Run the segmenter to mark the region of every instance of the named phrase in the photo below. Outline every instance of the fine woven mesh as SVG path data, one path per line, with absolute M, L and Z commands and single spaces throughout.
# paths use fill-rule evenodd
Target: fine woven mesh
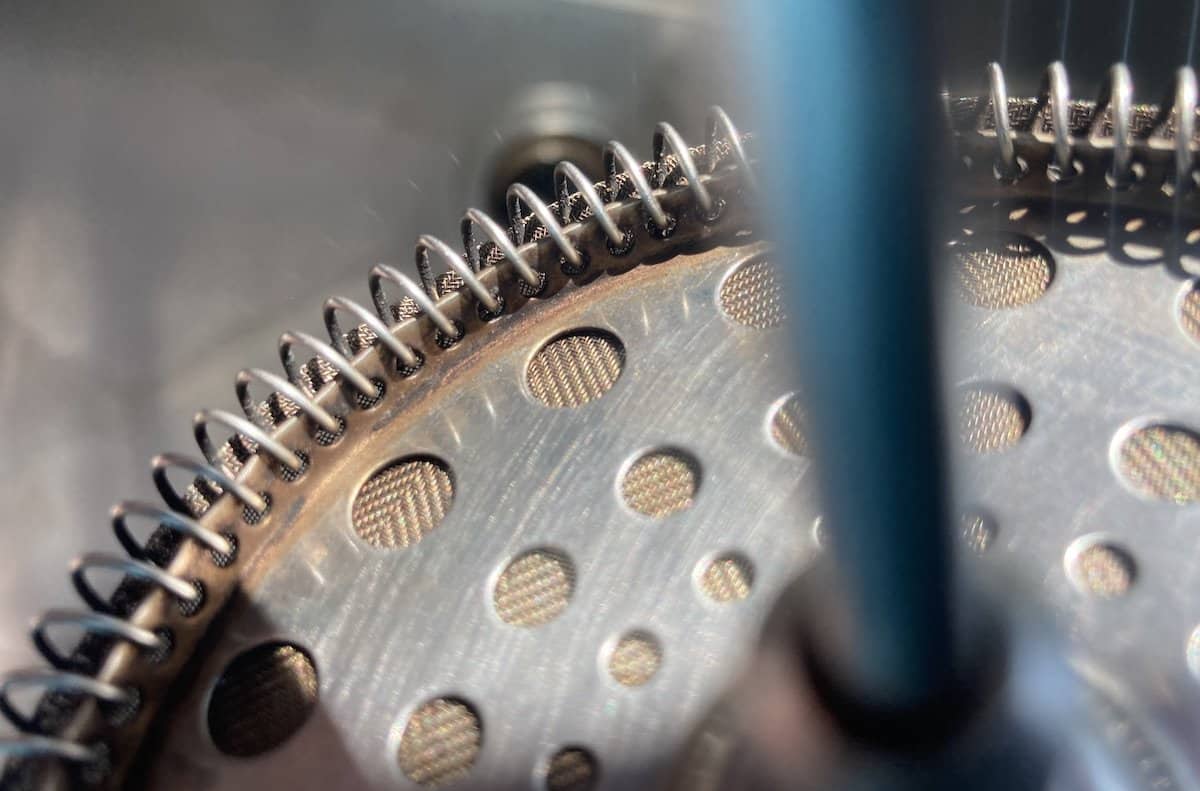
M 1161 425 L 1156 425 L 1133 432 L 1122 444 L 1120 450 L 1120 470 L 1129 483 L 1144 494 L 1182 504 L 1200 500 L 1200 436 L 1183 428 Z
M 661 650 L 657 642 L 651 636 L 641 633 L 634 633 L 622 637 L 613 649 L 608 662 L 608 668 L 611 675 L 618 683 L 627 686 L 638 686 L 646 683 L 657 671 L 661 663 Z
M 963 392 L 959 412 L 959 422 L 962 439 L 967 446 L 979 453 L 993 452 L 1012 446 L 1021 438 L 1028 426 L 1028 415 L 1022 404 L 1013 396 L 987 389 L 971 388 Z
M 958 291 L 961 297 L 972 306 L 994 309 L 1012 308 L 1033 302 L 1047 291 L 1053 276 L 1053 265 L 1049 254 L 1040 244 L 1015 237 L 971 246 L 957 252 Z
M 454 494 L 453 482 L 448 468 L 439 460 L 421 457 L 402 460 L 375 473 L 359 490 L 352 508 L 352 524 L 358 535 L 370 545 L 385 548 L 408 547 L 420 541 L 423 536 L 438 527 L 451 505 Z
M 691 506 L 697 489 L 697 471 L 694 462 L 675 452 L 666 451 L 652 453 L 642 456 L 629 467 L 621 483 L 622 494 L 628 506 L 635 511 L 651 517 L 660 518 L 685 509 Z
M 301 649 L 287 643 L 258 646 L 238 656 L 229 664 L 216 683 L 208 707 L 208 727 L 215 745 L 225 754 L 241 757 L 258 755 L 283 743 L 304 724 L 317 702 L 318 680 L 314 664 Z
M 805 429 L 805 416 L 802 403 L 798 396 L 792 395 L 779 405 L 772 417 L 770 427 L 771 436 L 776 443 L 786 451 L 795 455 L 803 456 L 807 454 L 808 447 Z
M 568 559 L 556 553 L 540 550 L 521 556 L 508 565 L 498 579 L 493 594 L 493 602 L 498 616 L 507 623 L 519 626 L 534 626 L 546 623 L 558 616 L 568 604 L 574 586 L 574 570 Z
M 771 261 L 759 259 L 740 266 L 725 279 L 720 288 L 719 295 L 720 307 L 729 318 L 743 325 L 759 329 L 769 329 L 781 325 L 786 319 L 783 289 L 777 268 Z
M 752 571 L 748 562 L 743 558 L 736 556 L 723 556 L 712 561 L 705 570 L 701 578 L 701 590 L 716 602 L 726 602 L 745 599 L 750 594 L 752 579 Z
M 966 513 L 961 516 L 960 525 L 961 534 L 968 547 L 977 554 L 983 554 L 989 548 L 995 537 L 995 527 L 990 520 L 978 513 Z
M 1192 338 L 1200 343 L 1200 285 L 1194 283 L 1180 303 L 1180 323 L 1182 327 Z
M 540 401 L 554 408 L 577 407 L 597 399 L 613 387 L 621 373 L 625 360 L 624 347 L 614 335 L 596 330 L 587 330 L 572 333 L 555 339 L 541 348 L 529 363 L 527 370 L 527 382 L 531 393 Z
M 1135 574 L 1133 561 L 1129 555 L 1119 548 L 1105 544 L 1098 544 L 1082 550 L 1076 557 L 1074 573 L 1079 585 L 1088 593 L 1103 598 L 1114 598 L 1126 594 L 1133 584 Z
M 545 784 L 547 791 L 588 791 L 595 787 L 598 773 L 595 760 L 589 752 L 581 748 L 572 747 L 561 750 L 552 757 L 547 768 L 546 782 Z
M 463 701 L 447 698 L 438 698 L 423 705 L 410 716 L 402 736 L 398 752 L 398 761 L 403 772 L 415 783 L 430 788 L 441 787 L 467 777 L 478 755 L 482 739 L 482 725 L 472 709 Z

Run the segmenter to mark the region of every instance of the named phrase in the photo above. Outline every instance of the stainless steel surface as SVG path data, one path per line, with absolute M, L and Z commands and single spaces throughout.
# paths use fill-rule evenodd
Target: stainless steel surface
M 247 576 L 219 640 L 174 716 L 154 777 L 161 785 L 236 788 L 266 784 L 309 789 L 350 782 L 364 788 L 414 788 L 399 769 L 396 743 L 409 713 L 430 698 L 450 695 L 470 702 L 482 722 L 482 751 L 463 788 L 525 788 L 541 763 L 564 744 L 582 745 L 598 760 L 602 788 L 627 788 L 664 770 L 690 726 L 728 682 L 776 596 L 814 546 L 792 521 L 816 517 L 806 480 L 809 461 L 778 449 L 767 430 L 772 404 L 792 386 L 780 345 L 784 330 L 754 330 L 728 320 L 717 307 L 717 287 L 731 267 L 762 252 L 756 246 L 678 258 L 590 284 L 578 298 L 528 307 L 484 348 L 469 350 L 435 385 L 455 397 L 397 401 L 348 456 L 324 470 L 319 487 L 295 490 L 304 500 L 284 539 Z M 321 669 L 322 693 L 318 713 L 279 751 L 248 761 L 232 761 L 211 747 L 202 723 L 210 681 L 236 653 L 265 640 L 297 641 Z M 454 504 L 437 530 L 405 550 L 374 550 L 355 535 L 348 517 L 357 488 L 379 467 L 412 453 L 446 460 L 455 480 Z M 610 391 L 580 408 L 549 409 L 525 391 L 527 360 L 546 341 L 579 326 L 608 330 L 625 344 L 626 366 Z M 504 623 L 492 607 L 492 586 L 509 561 L 542 546 L 568 557 L 576 570 L 571 600 L 560 616 L 541 627 L 521 628 Z M 621 470 L 645 452 L 663 447 L 684 449 L 697 462 L 700 482 L 692 506 L 659 520 L 631 511 L 620 494 Z M 604 646 L 631 629 L 651 634 L 662 650 L 662 665 L 646 684 L 625 688 L 606 677 Z M 731 551 L 753 564 L 753 586 L 746 599 L 717 605 L 704 597 L 697 578 L 708 559 Z M 742 453 L 727 452 L 734 437 L 742 438 Z
M 229 404 L 228 378 L 242 366 L 270 366 L 278 330 L 334 292 L 360 291 L 361 273 L 375 261 L 405 259 L 418 232 L 452 233 L 461 208 L 484 200 L 492 155 L 531 121 L 528 96 L 569 95 L 587 111 L 601 143 L 610 136 L 641 141 L 658 119 L 695 130 L 710 102 L 741 103 L 731 59 L 706 7 L 683 3 L 433 2 L 283 5 L 253 2 L 134 4 L 114 2 L 9 4 L 0 31 L 0 92 L 5 98 L 5 122 L 0 125 L 0 320 L 3 336 L 3 402 L 10 416 L 0 498 L 10 514 L 1 533 L 13 550 L 0 562 L 0 668 L 31 661 L 24 633 L 31 614 L 46 604 L 71 602 L 64 561 L 81 550 L 110 546 L 105 514 L 117 494 L 153 497 L 146 461 L 157 450 L 190 446 L 187 419 L 200 404 Z

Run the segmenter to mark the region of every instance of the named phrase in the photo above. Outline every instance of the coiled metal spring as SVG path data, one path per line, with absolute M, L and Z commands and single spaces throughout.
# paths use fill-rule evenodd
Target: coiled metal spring
M 1170 97 L 1160 105 L 1134 103 L 1134 84 L 1130 70 L 1125 63 L 1114 63 L 1104 78 L 1098 100 L 1091 102 L 1072 100 L 1066 67 L 1056 60 L 1045 69 L 1038 95 L 1032 99 L 1010 99 L 1003 69 L 996 62 L 988 65 L 989 94 L 974 101 L 962 100 L 967 112 L 958 115 L 974 116 L 975 131 L 995 138 L 995 155 L 991 166 L 994 177 L 999 181 L 1012 184 L 1029 175 L 1029 164 L 1020 154 L 1018 144 L 1023 140 L 1037 144 L 1051 143 L 1045 174 L 1052 183 L 1068 184 L 1084 170 L 1077 151 L 1081 145 L 1110 149 L 1110 159 L 1103 177 L 1111 189 L 1125 190 L 1145 179 L 1146 169 L 1135 154 L 1140 144 L 1144 153 L 1160 150 L 1174 153 L 1160 187 L 1168 195 L 1186 194 L 1196 187 L 1195 157 L 1197 100 L 1197 78 L 1191 66 L 1178 68 Z M 951 118 L 953 132 L 962 132 Z
M 194 615 L 207 605 L 202 584 L 172 573 L 165 568 L 180 541 L 189 541 L 208 551 L 217 567 L 231 566 L 239 547 L 236 534 L 213 530 L 200 521 L 204 511 L 225 495 L 259 519 L 270 509 L 270 494 L 253 490 L 240 473 L 251 456 L 262 456 L 288 481 L 306 471 L 309 458 L 280 441 L 278 425 L 294 417 L 305 421 L 318 443 L 328 444 L 345 430 L 345 417 L 356 408 L 369 408 L 383 396 L 384 381 L 367 378 L 354 364 L 354 356 L 368 347 L 378 350 L 402 378 L 414 374 L 432 351 L 404 341 L 396 330 L 418 316 L 433 325 L 437 346 L 447 347 L 461 340 L 467 329 L 443 310 L 444 284 L 458 282 L 457 293 L 474 302 L 481 320 L 490 321 L 506 310 L 499 288 L 489 287 L 479 275 L 502 262 L 527 297 L 542 294 L 548 276 L 528 254 L 529 244 L 547 237 L 557 250 L 564 273 L 582 273 L 588 264 L 568 229 L 575 223 L 595 222 L 615 256 L 631 250 L 635 231 L 619 227 L 610 211 L 623 202 L 638 201 L 648 229 L 665 239 L 677 223 L 655 193 L 676 185 L 688 191 L 702 220 L 715 222 L 724 202 L 705 185 L 723 160 L 731 160 L 745 192 L 757 189 L 740 133 L 724 111 L 714 106 L 708 116 L 706 146 L 691 150 L 672 126 L 662 123 L 655 130 L 652 162 L 642 164 L 618 141 L 604 147 L 605 180 L 595 185 L 573 163 L 561 162 L 554 172 L 556 204 L 548 204 L 528 187 L 515 183 L 507 192 L 507 228 L 477 209 L 468 209 L 461 222 L 463 253 L 433 236 L 420 236 L 415 249 L 417 281 L 388 264 L 374 266 L 368 283 L 374 310 L 345 297 L 333 297 L 324 302 L 323 315 L 329 343 L 302 332 L 285 332 L 278 343 L 284 377 L 261 369 L 246 369 L 236 375 L 235 390 L 243 415 L 221 410 L 203 410 L 195 415 L 192 428 L 204 462 L 176 454 L 159 455 L 152 462 L 153 480 L 166 506 L 124 501 L 112 509 L 111 526 L 125 554 L 89 553 L 71 563 L 71 580 L 88 610 L 44 612 L 33 624 L 32 643 L 51 667 L 11 672 L 0 678 L 0 713 L 21 732 L 16 738 L 0 739 L 0 759 L 56 758 L 73 765 L 94 765 L 110 758 L 106 746 L 62 737 L 40 723 L 38 710 L 25 714 L 10 696 L 25 687 L 126 711 L 125 719 L 143 703 L 142 692 L 97 678 L 100 661 L 79 656 L 88 636 L 131 646 L 150 655 L 166 656 L 173 648 L 170 635 L 130 623 L 128 617 L 145 593 L 156 588 L 175 601 L 184 615 Z M 104 570 L 120 576 L 117 593 L 106 597 L 93 585 L 92 576 Z M 61 627 L 83 632 L 80 646 L 65 652 L 50 636 Z M 155 526 L 148 542 L 139 541 L 129 526 L 134 517 Z M 193 477 L 189 488 L 181 494 L 167 477 L 175 469 Z M 333 410 L 322 402 L 327 387 L 341 393 Z M 141 593 L 120 605 L 116 599 L 125 585 Z M 217 425 L 232 433 L 228 440 L 215 443 L 211 431 Z M 254 399 L 250 386 L 259 384 L 269 393 L 263 402 Z M 433 277 L 433 259 L 446 266 L 447 275 Z M 302 365 L 296 351 L 300 346 L 315 356 Z M 338 314 L 349 314 L 356 325 L 345 331 Z M 398 303 L 385 291 L 385 284 L 401 292 Z

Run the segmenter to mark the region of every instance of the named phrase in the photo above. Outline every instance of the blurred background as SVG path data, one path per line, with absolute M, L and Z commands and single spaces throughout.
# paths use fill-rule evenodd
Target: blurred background
M 106 511 L 118 498 L 155 499 L 147 462 L 157 451 L 193 451 L 190 417 L 201 406 L 234 407 L 233 376 L 244 366 L 277 367 L 276 340 L 283 329 L 319 330 L 321 302 L 332 293 L 365 300 L 367 270 L 380 260 L 411 266 L 413 241 L 422 232 L 455 240 L 462 211 L 470 205 L 497 211 L 496 191 L 513 178 L 540 184 L 547 166 L 563 156 L 588 164 L 604 141 L 617 137 L 648 159 L 653 124 L 664 119 L 698 140 L 708 105 L 722 103 L 745 129 L 753 129 L 754 85 L 745 75 L 737 6 L 690 0 L 396 0 L 331 4 L 272 0 L 216 0 L 206 3 L 40 2 L 0 4 L 0 390 L 6 429 L 0 472 L 0 670 L 33 660 L 25 626 L 36 610 L 74 602 L 65 571 L 68 559 L 84 550 L 114 547 Z M 1197 0 L 998 0 L 948 3 L 943 13 L 943 75 L 950 94 L 982 94 L 989 59 L 1004 65 L 1012 95 L 1033 95 L 1048 61 L 1065 59 L 1076 97 L 1091 97 L 1112 61 L 1130 62 L 1139 100 L 1155 101 L 1170 88 L 1173 68 L 1196 63 Z

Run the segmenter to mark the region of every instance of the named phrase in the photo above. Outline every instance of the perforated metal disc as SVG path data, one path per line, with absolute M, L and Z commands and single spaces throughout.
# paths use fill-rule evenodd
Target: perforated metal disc
M 819 520 L 799 407 L 783 344 L 785 306 L 731 312 L 730 284 L 748 270 L 770 302 L 781 293 L 764 276 L 767 248 L 758 243 L 685 256 L 599 280 L 512 317 L 504 331 L 469 340 L 404 394 L 383 401 L 366 432 L 346 436 L 334 462 L 276 507 L 289 515 L 276 543 L 257 561 L 197 673 L 200 680 L 172 711 L 152 779 L 172 786 L 324 788 L 341 783 L 380 788 L 628 788 L 660 781 L 697 723 L 741 668 L 778 593 L 820 550 L 812 524 Z M 1003 206 L 970 212 L 971 255 L 947 254 L 950 360 L 946 400 L 962 405 L 954 452 L 961 491 L 963 565 L 968 575 L 1010 574 L 1064 623 L 1072 658 L 1113 732 L 1139 733 L 1146 787 L 1186 787 L 1194 752 L 1182 735 L 1199 722 L 1200 699 L 1187 652 L 1200 616 L 1187 594 L 1200 586 L 1194 471 L 1200 467 L 1194 431 L 1200 424 L 1199 347 L 1179 311 L 1180 281 L 1156 267 L 1119 265 L 1103 248 L 1085 252 L 1045 233 L 1051 207 L 1030 205 L 1017 222 Z M 320 672 L 319 700 L 307 720 L 279 747 L 247 760 L 221 753 L 219 735 L 206 731 L 207 689 L 245 651 L 282 641 L 302 647 Z M 1009 283 L 1004 272 L 979 275 L 980 264 L 1016 267 L 1018 280 L 1046 285 L 1033 299 L 987 299 L 953 286 L 970 266 L 975 283 Z M 375 540 L 360 528 L 364 497 L 375 525 L 439 511 L 440 521 L 411 533 L 421 541 Z M 397 475 L 413 458 L 440 475 Z M 994 257 L 980 241 L 986 231 L 1005 246 Z

